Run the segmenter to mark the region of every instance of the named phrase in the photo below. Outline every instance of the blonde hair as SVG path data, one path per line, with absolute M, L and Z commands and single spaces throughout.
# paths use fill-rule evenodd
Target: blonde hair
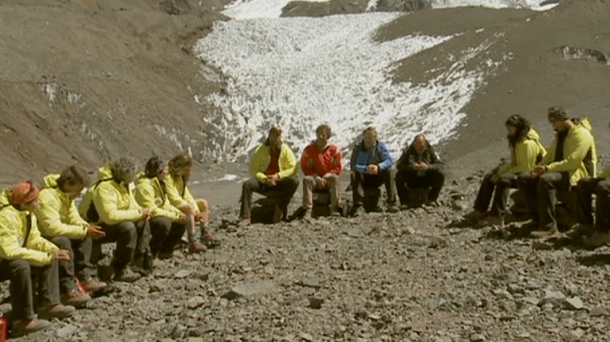
M 373 126 L 369 126 L 363 131 L 363 135 L 366 135 L 367 133 L 371 133 L 376 137 L 374 138 L 378 138 L 378 133 L 377 129 Z

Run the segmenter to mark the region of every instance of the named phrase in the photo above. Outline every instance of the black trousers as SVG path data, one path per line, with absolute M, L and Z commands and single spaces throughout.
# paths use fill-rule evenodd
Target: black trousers
M 355 171 L 352 172 L 350 178 L 352 190 L 353 202 L 355 207 L 362 206 L 364 198 L 364 188 L 378 188 L 384 184 L 387 195 L 387 200 L 388 204 L 396 204 L 396 189 L 395 184 L 396 168 L 389 168 L 391 169 L 379 170 L 378 174 L 374 175 L 366 174 Z
M 595 224 L 596 231 L 605 232 L 605 233 L 610 232 L 610 180 L 606 180 L 602 178 L 586 178 L 579 181 L 577 189 L 581 213 L 581 223 L 592 225 Z M 596 196 L 595 222 L 594 222 L 593 218 L 592 195 L 595 194 Z
M 69 251 L 71 257 L 71 261 L 62 261 L 58 262 L 59 266 L 59 275 L 60 293 L 66 294 L 74 290 L 75 286 L 75 258 L 73 250 L 71 241 L 69 238 L 62 236 L 57 237 L 49 239 L 61 249 Z
M 493 216 L 504 217 L 506 210 L 510 189 L 517 187 L 517 174 L 508 173 L 501 176 L 497 183 L 493 183 L 491 179 L 495 174 L 495 172 L 491 172 L 485 176 L 480 186 L 474 205 L 474 209 L 480 212 L 487 212 L 491 202 L 491 215 Z
M 115 269 L 119 270 L 126 267 L 136 258 L 142 257 L 145 254 L 150 251 L 150 242 L 151 236 L 150 225 L 148 221 L 140 221 L 134 222 L 130 221 L 126 221 L 115 225 L 108 225 L 101 222 L 100 226 L 107 236 L 94 241 L 94 248 L 99 249 L 100 244 L 116 242 L 116 248 L 112 264 Z
M 35 318 L 34 303 L 34 291 L 37 291 L 37 306 L 46 306 L 60 304 L 59 275 L 58 262 L 54 260 L 51 264 L 41 267 L 33 267 L 28 261 L 21 259 L 16 260 L 0 260 L 0 281 L 10 280 L 9 290 L 10 294 L 12 308 L 12 312 L 14 319 L 28 321 Z M 33 279 L 35 275 L 37 280 L 36 288 L 34 288 Z
M 538 223 L 540 227 L 545 230 L 557 230 L 557 225 L 555 207 L 557 202 L 556 197 L 557 190 L 569 191 L 570 183 L 568 173 L 546 173 L 538 178 L 533 178 L 531 173 L 524 173 L 518 176 L 517 182 L 519 187 L 526 195 L 526 202 L 533 221 Z
M 169 218 L 163 217 L 156 217 L 150 220 L 150 228 L 151 232 L 150 249 L 152 256 L 154 257 L 159 253 L 172 253 L 180 241 L 186 229 L 186 223 L 172 222 Z
M 437 201 L 445 181 L 445 176 L 443 172 L 439 170 L 426 170 L 423 175 L 418 175 L 418 171 L 411 171 L 401 170 L 396 173 L 396 190 L 401 204 L 408 204 L 408 189 L 426 188 L 430 188 L 430 192 L 428 194 L 428 200 L 433 201 Z
M 274 195 L 278 197 L 278 205 L 284 214 L 287 214 L 288 206 L 299 185 L 299 181 L 297 177 L 293 177 L 289 178 L 285 178 L 280 180 L 277 185 L 273 187 L 260 182 L 256 179 L 252 178 L 242 184 L 241 207 L 240 214 L 240 218 L 244 219 L 248 219 L 251 217 L 252 195 L 255 192 L 264 195 L 266 195 L 272 192 L 278 192 Z

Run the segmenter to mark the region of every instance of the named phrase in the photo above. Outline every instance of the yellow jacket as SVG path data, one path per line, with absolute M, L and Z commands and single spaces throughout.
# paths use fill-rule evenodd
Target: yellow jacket
M 183 180 L 183 178 L 171 175 L 166 178 L 166 191 L 170 204 L 175 207 L 180 207 L 188 205 L 193 206 L 195 213 L 199 213 L 199 209 L 197 204 Z
M 517 174 L 534 171 L 533 170 L 539 160 L 546 155 L 546 150 L 541 143 L 538 133 L 531 127 L 525 139 L 517 143 L 514 149 L 511 147 L 511 162 L 497 172 L 501 175 L 511 173 Z
M 34 266 L 43 266 L 52 263 L 52 252 L 59 250 L 56 245 L 42 237 L 38 229 L 35 215 L 26 211 L 19 211 L 10 204 L 11 190 L 5 190 L 0 197 L 0 229 L 0 259 L 5 260 L 12 260 L 23 259 L 28 261 Z M 27 232 L 27 216 L 31 214 L 31 228 L 27 243 L 23 247 Z
M 75 199 L 60 189 L 57 184 L 57 179 L 61 176 L 58 174 L 52 174 L 44 177 L 44 187 L 40 192 L 40 204 L 39 208 L 35 213 L 38 220 L 40 232 L 46 237 L 50 238 L 54 238 L 58 236 L 64 236 L 73 239 L 83 239 L 86 237 L 89 224 L 79 216 L 75 203 Z
M 591 124 L 586 116 L 580 123 L 576 123 L 573 127 L 569 129 L 567 136 L 564 143 L 563 160 L 555 162 L 555 154 L 557 146 L 557 133 L 548 154 L 542 159 L 541 165 L 546 165 L 548 172 L 568 172 L 570 176 L 570 185 L 575 186 L 579 180 L 588 177 L 596 177 L 597 157 L 594 139 L 591 133 Z M 592 174 L 589 174 L 585 162 L 591 163 Z
M 267 183 L 267 176 L 264 174 L 269 166 L 271 157 L 270 154 L 270 147 L 265 143 L 256 148 L 250 166 L 250 174 L 262 183 Z M 297 160 L 293 152 L 288 145 L 284 143 L 281 147 L 279 162 L 280 171 L 278 175 L 280 179 L 288 178 L 297 175 L 298 170 L 297 167 Z
M 138 221 L 142 219 L 143 214 L 132 193 L 127 185 L 116 183 L 111 177 L 110 164 L 99 170 L 98 177 L 101 182 L 89 189 L 88 194 L 92 192 L 88 200 L 89 204 L 87 206 L 84 198 L 79 211 L 81 215 L 86 215 L 88 209 L 91 204 L 95 205 L 99 216 L 99 221 L 94 223 L 104 223 L 110 225 L 115 225 L 127 221 Z
M 164 190 L 160 182 L 156 177 L 152 178 L 148 178 L 144 173 L 140 173 L 138 176 L 135 192 L 135 199 L 140 206 L 151 210 L 153 217 L 167 217 L 174 221 L 179 221 L 181 215 L 181 211 L 170 203 L 166 190 Z

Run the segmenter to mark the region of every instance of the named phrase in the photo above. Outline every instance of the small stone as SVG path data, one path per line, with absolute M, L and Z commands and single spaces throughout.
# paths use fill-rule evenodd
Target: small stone
M 382 318 L 380 317 L 382 316 L 374 314 L 370 314 L 369 313 L 368 318 L 374 321 L 378 321 Z
M 566 285 L 565 288 L 566 291 L 569 296 L 577 296 L 579 291 L 579 290 L 578 286 L 572 283 L 570 283 Z
M 310 278 L 308 279 L 304 279 L 298 282 L 297 284 L 304 287 L 312 288 L 317 289 L 321 288 L 321 284 L 319 280 L 318 279 Z
M 313 341 L 313 337 L 309 334 L 305 333 L 300 333 L 299 336 L 303 341 L 311 342 Z
M 545 295 L 541 301 L 540 301 L 539 305 L 544 305 L 548 303 L 552 304 L 553 306 L 562 307 L 564 302 L 566 301 L 566 297 L 565 296 L 562 292 L 558 291 L 545 290 Z
M 486 341 L 486 340 L 485 336 L 478 334 L 474 334 L 470 336 L 470 341 L 473 342 L 481 342 Z
M 204 342 L 204 339 L 201 337 L 189 337 L 187 340 L 187 342 Z
M 325 300 L 323 298 L 317 297 L 310 297 L 309 300 L 309 307 L 315 309 L 320 309 Z
M 565 301 L 566 303 L 567 308 L 573 310 L 580 310 L 584 308 L 584 304 L 580 298 L 578 297 L 572 297 L 574 298 L 569 298 Z
M 570 336 L 577 340 L 580 340 L 585 335 L 585 331 L 579 328 L 576 329 L 570 332 Z
M 174 278 L 181 279 L 183 279 L 187 277 L 191 274 L 191 271 L 187 270 L 180 270 L 174 274 Z
M 200 296 L 196 296 L 188 300 L 187 305 L 188 308 L 191 309 L 195 309 L 204 305 L 205 301 L 206 300 L 202 297 Z
M 76 326 L 69 324 L 55 331 L 55 335 L 60 339 L 64 340 L 67 339 L 73 335 L 78 329 Z
M 416 234 L 416 230 L 412 227 L 408 226 L 408 227 L 403 228 L 402 232 L 404 236 L 405 235 L 414 235 Z
M 609 315 L 609 311 L 607 308 L 601 307 L 595 307 L 590 310 L 590 316 L 595 317 L 600 317 L 607 316 Z

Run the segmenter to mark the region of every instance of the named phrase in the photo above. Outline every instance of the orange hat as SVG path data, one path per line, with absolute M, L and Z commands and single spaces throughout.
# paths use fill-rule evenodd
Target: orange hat
M 20 183 L 12 189 L 11 204 L 17 204 L 22 205 L 31 203 L 39 197 L 39 189 L 35 186 L 29 181 L 27 182 Z

